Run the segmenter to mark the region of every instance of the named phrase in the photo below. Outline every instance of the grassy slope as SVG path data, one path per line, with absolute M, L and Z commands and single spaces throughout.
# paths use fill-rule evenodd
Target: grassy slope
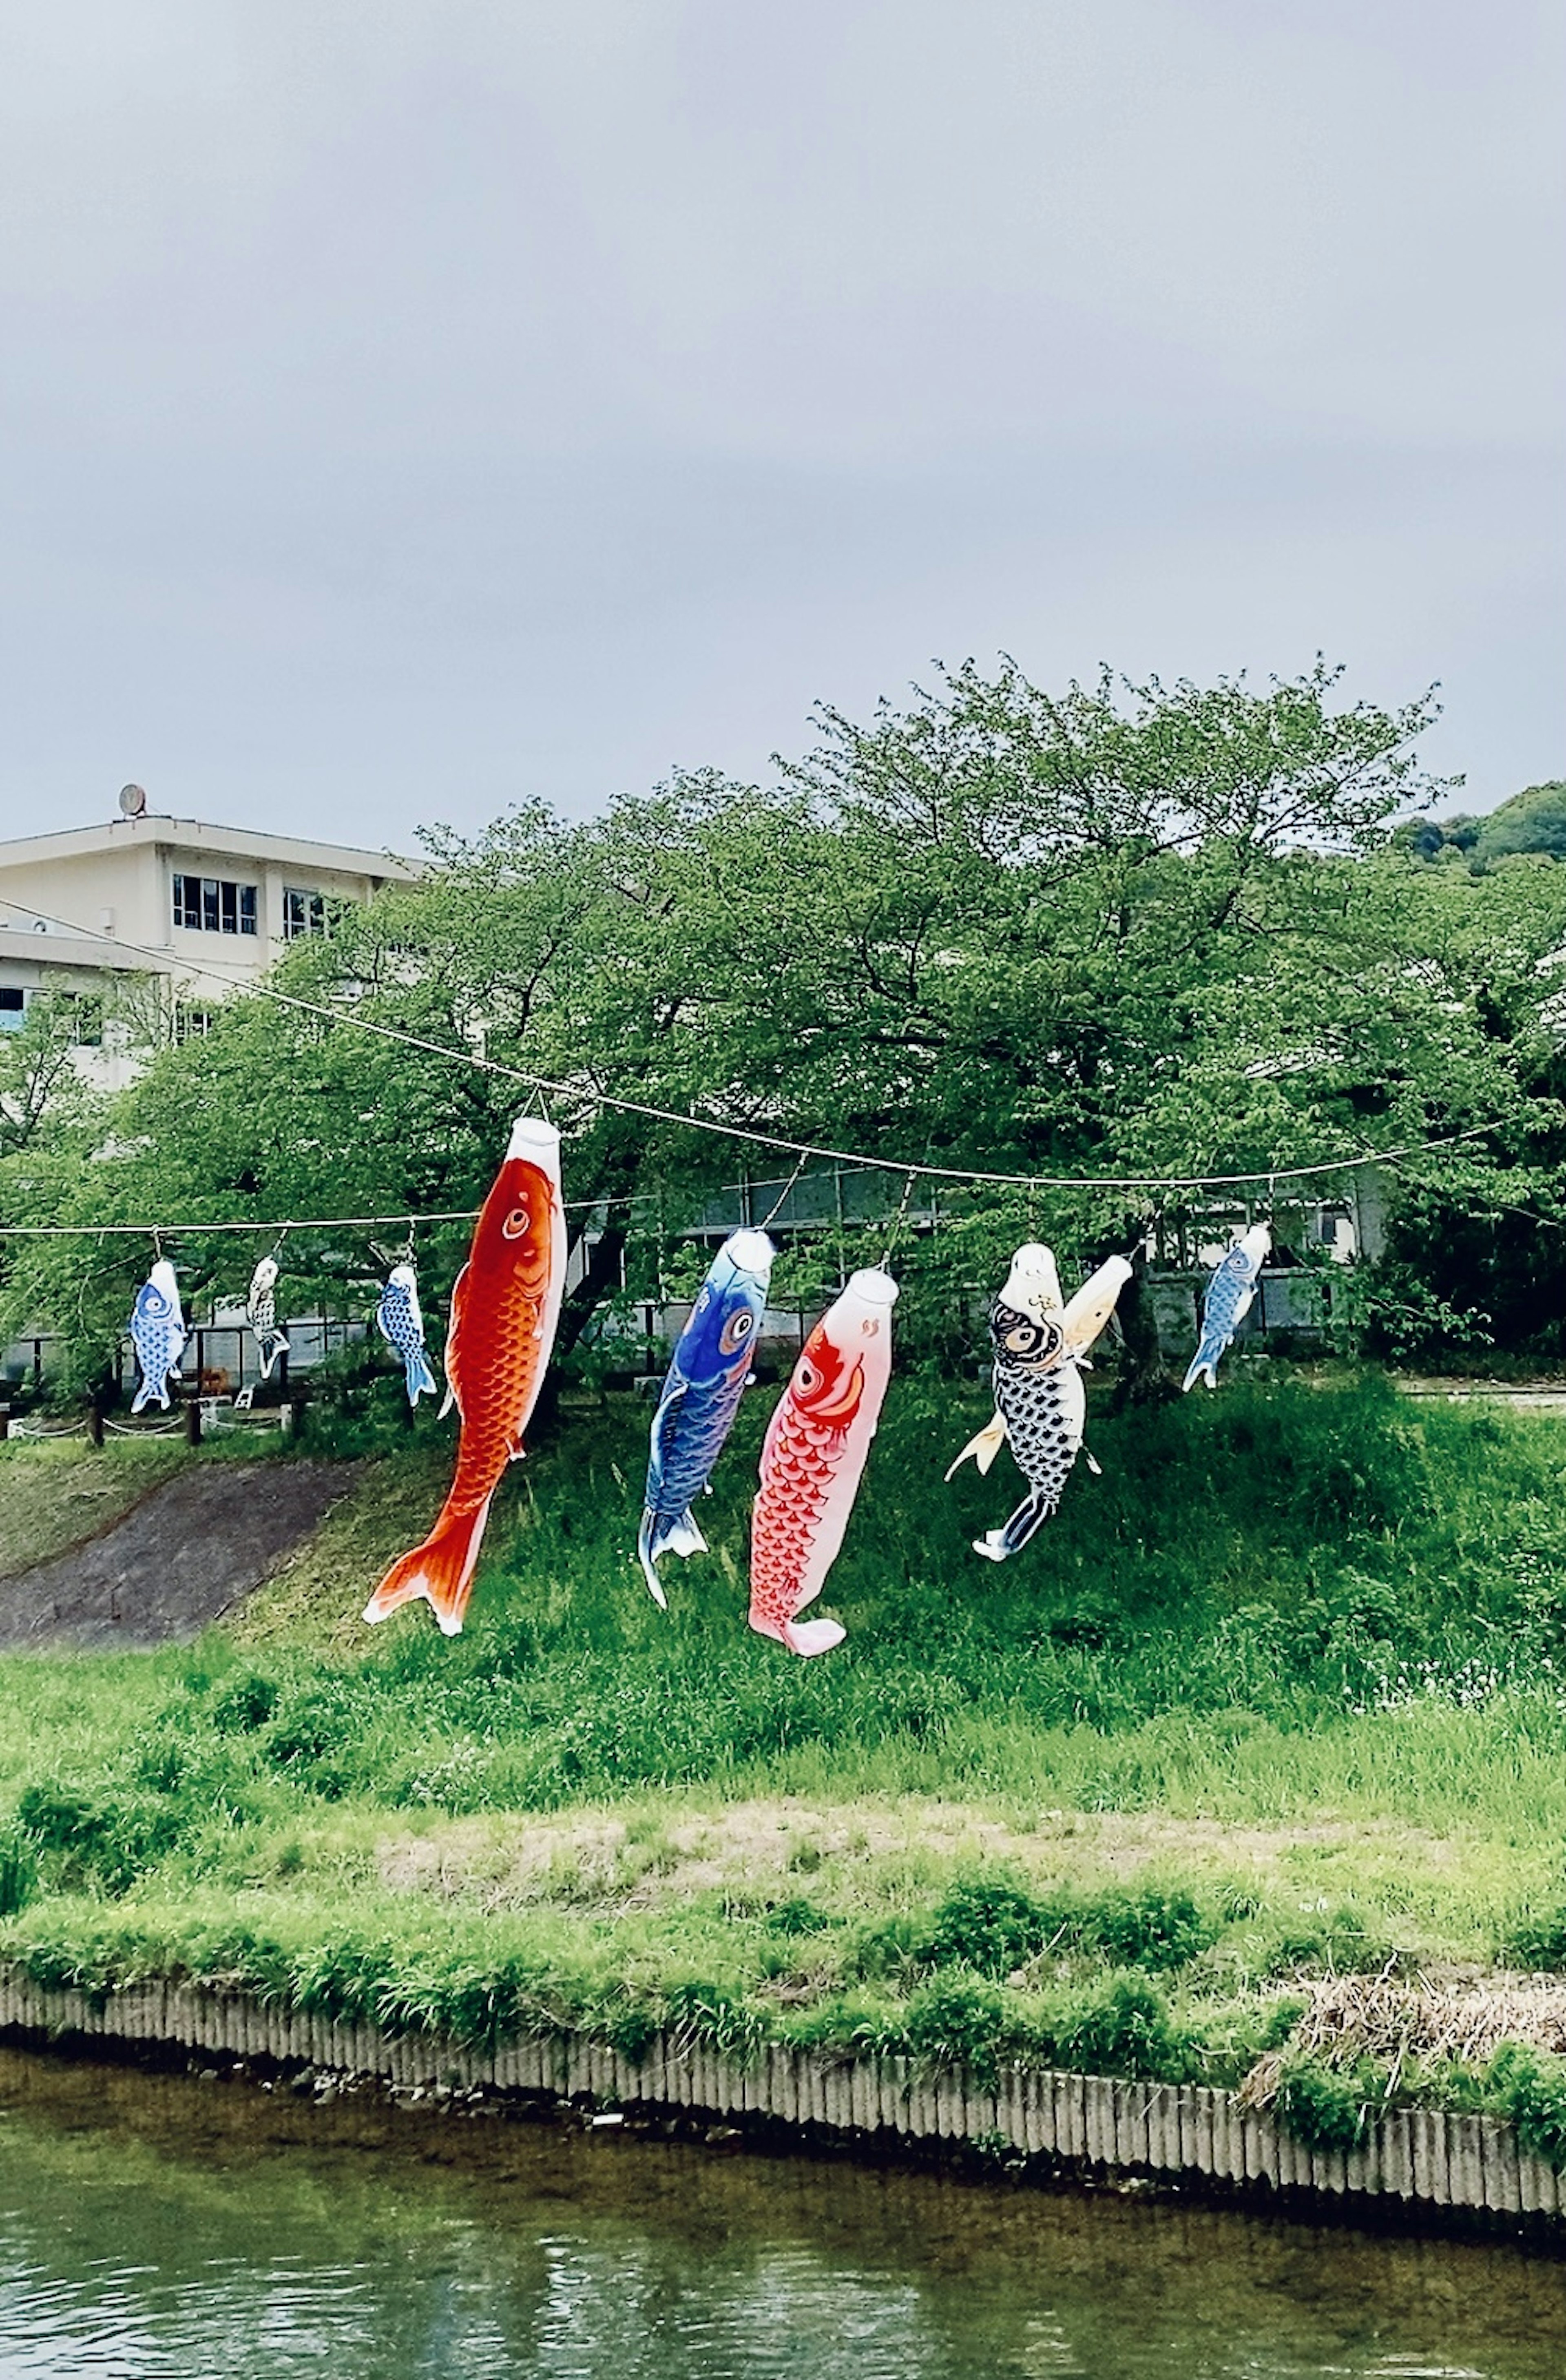
M 12 1662 L 0 1675 L 0 1810 L 20 1808 L 15 1867 L 42 1887 L 7 1932 L 41 1973 L 105 1974 L 173 1962 L 463 2027 L 544 2011 L 587 2019 L 624 2036 L 671 2014 L 724 2037 L 756 2029 L 970 2051 L 1011 2044 L 1107 2066 L 1236 2074 L 1270 2035 L 1281 1983 L 1325 1966 L 1489 1964 L 1521 1923 L 1548 1930 L 1565 1888 L 1566 1730 L 1553 1666 L 1566 1643 L 1566 1518 L 1557 1506 L 1560 1423 L 1400 1400 L 1378 1381 L 1281 1380 L 1093 1427 L 1104 1478 L 1077 1474 L 1057 1521 L 1007 1569 L 979 1563 L 966 1539 L 1008 1508 L 1011 1479 L 940 1481 L 983 1392 L 900 1382 L 829 1597 L 851 1631 L 840 1652 L 806 1666 L 743 1627 L 744 1510 L 763 1411 L 747 1412 L 704 1517 L 711 1559 L 670 1568 L 670 1615 L 646 1597 L 632 1549 L 646 1414 L 577 1419 L 502 1491 L 467 1635 L 447 1645 L 416 1609 L 366 1641 L 354 1618 L 378 1570 L 439 1502 L 448 1443 L 426 1427 L 395 1451 L 228 1634 L 179 1656 Z
M 97 1452 L 75 1436 L 54 1443 L 8 1438 L 0 1450 L 0 1579 L 9 1578 L 103 1531 L 115 1523 L 181 1460 L 182 1451 L 165 1439 L 121 1440 Z

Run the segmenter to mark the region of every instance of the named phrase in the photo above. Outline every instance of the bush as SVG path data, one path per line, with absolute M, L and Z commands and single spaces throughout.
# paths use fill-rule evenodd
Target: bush
M 65 1851 L 76 1848 L 94 1829 L 94 1806 L 83 1793 L 50 1781 L 25 1786 L 18 1803 L 17 1820 L 20 1828 L 44 1851 Z
M 17 1823 L 34 1849 L 53 1857 L 59 1881 L 68 1886 L 92 1881 L 110 1892 L 125 1892 L 140 1872 L 171 1846 L 180 1832 L 180 1815 L 164 1802 L 134 1794 L 98 1797 L 49 1780 L 26 1787 L 18 1800 Z
M 1281 2127 L 1305 2147 L 1326 2151 L 1350 2151 L 1363 2141 L 1368 2118 L 1366 2077 L 1361 2070 L 1347 2078 L 1315 2059 L 1301 2058 L 1285 2067 L 1278 2086 L 1275 2112 Z
M 1531 1912 L 1517 1923 L 1500 1943 L 1501 1955 L 1519 1966 L 1531 1970 L 1559 1970 L 1566 1967 L 1566 1906 L 1541 1912 Z
M 915 1917 L 898 1913 L 863 1928 L 852 1942 L 844 1958 L 841 1970 L 847 1980 L 878 1981 L 906 1976 L 922 1966 L 929 1933 Z
M 1143 1977 L 1125 1975 L 1116 1979 L 1079 2009 L 1069 2020 L 1052 2029 L 1051 2050 L 1068 2068 L 1092 2074 L 1170 2081 L 1184 2079 L 1194 2062 L 1191 2041 L 1172 2024 L 1167 2001 L 1156 1985 Z
M 964 1964 L 997 1981 L 1054 1945 L 1098 1953 L 1112 1964 L 1160 1971 L 1184 1965 L 1217 1940 L 1219 1928 L 1187 1892 L 1148 1886 L 1135 1891 L 1115 1888 L 1096 1895 L 1062 1892 L 1039 1900 L 1004 1874 L 956 1882 L 935 1911 L 918 1951 L 923 1964 Z
M 915 1994 L 907 2004 L 905 2025 L 906 2043 L 915 2055 L 933 2062 L 965 2064 L 981 2077 L 992 2080 L 1004 2051 L 1020 2046 L 1019 2032 L 1003 1994 L 991 1985 L 974 1979 L 953 1976 L 936 1981 Z
M 35 1847 L 18 1826 L 0 1831 L 0 1918 L 15 1915 L 33 1899 L 41 1885 Z
M 1566 2060 L 1507 2042 L 1497 2050 L 1485 2078 L 1502 2108 L 1515 2122 L 1520 2145 L 1530 2154 L 1537 2155 L 1558 2171 L 1566 2169 Z
M 1098 1949 L 1113 1963 L 1163 1970 L 1185 1964 L 1216 1941 L 1218 1930 L 1187 1893 L 1147 1887 L 1138 1892 L 1109 1892 L 1083 1904 L 1075 1923 L 1081 1939 Z
M 795 1897 L 769 1905 L 763 1912 L 763 1921 L 769 1931 L 791 1938 L 823 1930 L 840 1922 L 807 1898 Z
M 255 1670 L 239 1670 L 214 1694 L 211 1706 L 212 1724 L 222 1732 L 251 1732 L 264 1726 L 273 1718 L 279 1697 L 279 1689 L 274 1681 Z
M 1058 1927 L 1058 1921 L 1020 1885 L 1005 1876 L 995 1875 L 955 1883 L 935 1911 L 923 1947 L 924 1959 L 934 1964 L 962 1963 L 992 1979 L 1002 1977 L 1042 1949 Z

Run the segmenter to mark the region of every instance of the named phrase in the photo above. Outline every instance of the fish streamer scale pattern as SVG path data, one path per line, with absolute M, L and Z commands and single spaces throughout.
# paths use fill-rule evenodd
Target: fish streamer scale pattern
M 464 1365 L 457 1390 L 464 1424 L 453 1500 L 480 1501 L 492 1491 L 496 1473 L 513 1452 L 512 1431 L 519 1403 L 527 1402 L 540 1355 L 540 1310 L 536 1304 L 520 1302 L 500 1317 L 487 1339 L 484 1360 L 470 1381 Z
M 809 1554 L 844 1444 L 845 1433 L 798 1415 L 793 1427 L 785 1430 L 774 1451 L 773 1465 L 785 1496 L 758 1506 L 752 1560 L 753 1583 L 758 1608 L 780 1622 L 792 1617 L 795 1585 Z
M 996 1403 L 1007 1426 L 1008 1439 L 1034 1494 L 1045 1501 L 1044 1518 L 1054 1512 L 1075 1462 L 1078 1450 L 1074 1407 L 1080 1399 L 1073 1396 L 1065 1366 L 1042 1374 L 996 1366 L 994 1378 Z M 1075 1375 L 1073 1366 L 1069 1376 L 1074 1388 Z

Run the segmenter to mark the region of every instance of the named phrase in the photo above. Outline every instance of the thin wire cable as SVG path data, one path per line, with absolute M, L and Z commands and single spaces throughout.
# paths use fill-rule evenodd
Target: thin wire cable
M 168 1236 L 229 1232 L 282 1232 L 371 1227 L 407 1221 L 406 1207 L 392 1215 L 371 1215 L 277 1221 L 226 1220 L 77 1225 L 0 1225 L 0 1236 L 152 1235 L 159 1233 Z M 473 1220 L 481 1209 L 443 1210 L 418 1217 L 419 1221 Z M 587 1207 L 606 1202 L 585 1200 L 572 1203 Z
M 1074 1190 L 1188 1190 L 1313 1179 L 1437 1150 L 1479 1136 L 1496 1127 L 1489 1123 L 1459 1134 L 1308 1165 L 1209 1175 L 1053 1176 L 904 1162 L 801 1141 L 560 1081 L 343 1010 L 307 1001 L 217 962 L 203 962 L 194 972 L 337 1026 L 347 1026 L 574 1101 L 806 1158 L 813 1157 L 862 1169 L 988 1186 Z M 100 942 L 105 938 L 76 923 L 6 898 L 4 905 L 71 934 Z M 171 953 L 115 938 L 115 947 L 167 965 Z
M 908 1208 L 915 1180 L 914 1171 L 910 1169 L 898 1207 L 894 1215 L 880 1263 L 880 1269 L 884 1271 L 890 1268 Z
M 195 1220 L 176 1222 L 61 1225 L 0 1225 L 0 1236 L 63 1236 L 149 1235 L 188 1236 L 218 1232 L 277 1232 L 280 1236 L 273 1252 L 275 1257 L 288 1232 L 373 1227 L 408 1221 L 406 1206 L 392 1214 L 282 1220 Z M 653 1196 L 650 1191 L 588 1196 L 562 1202 L 567 1212 L 637 1204 Z M 415 1223 L 475 1220 L 482 1208 L 431 1211 L 414 1216 Z
M 759 1228 L 764 1232 L 769 1230 L 802 1176 L 807 1160 L 803 1154 L 798 1160 L 792 1173 L 771 1207 Z

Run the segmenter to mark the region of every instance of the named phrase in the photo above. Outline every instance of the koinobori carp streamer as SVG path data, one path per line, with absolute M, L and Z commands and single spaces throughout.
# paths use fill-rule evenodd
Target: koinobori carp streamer
M 745 1228 L 726 1239 L 710 1266 L 674 1353 L 651 1427 L 648 1472 L 637 1551 L 649 1591 L 662 1608 L 667 1602 L 655 1565 L 667 1548 L 686 1557 L 707 1548 L 694 1514 L 694 1502 L 704 1491 L 731 1429 L 748 1379 L 754 1345 L 761 1325 L 775 1251 L 765 1232 Z
M 565 1272 L 565 1226 L 560 1189 L 560 1134 L 550 1124 L 523 1117 L 513 1127 L 507 1151 L 474 1229 L 468 1257 L 454 1290 L 445 1354 L 446 1378 L 462 1424 L 452 1488 L 429 1538 L 393 1565 L 367 1605 L 364 1619 L 376 1623 L 418 1596 L 428 1599 L 443 1633 L 460 1633 L 493 1491 L 507 1464 L 524 1453 L 523 1434 L 537 1401 L 555 1337 Z
M 989 1319 L 996 1410 L 991 1420 L 963 1450 L 945 1474 L 948 1481 L 969 1456 L 987 1474 L 1002 1443 L 1009 1443 L 1030 1491 L 1003 1525 L 973 1541 L 976 1551 L 998 1562 L 1019 1550 L 1055 1510 L 1082 1445 L 1086 1420 L 1086 1393 L 1081 1375 L 1087 1351 L 1106 1325 L 1132 1267 L 1124 1257 L 1111 1257 L 1063 1306 L 1053 1253 L 1038 1243 L 1017 1249 L 1006 1281 L 992 1305 Z
M 846 1631 L 835 1620 L 799 1621 L 797 1614 L 817 1597 L 843 1544 L 891 1375 L 892 1311 L 898 1286 L 886 1271 L 868 1268 L 852 1274 L 844 1292 L 810 1333 L 766 1431 L 752 1525 L 750 1626 L 802 1656 L 819 1655 L 841 1642 Z
M 129 1328 L 141 1378 L 129 1409 L 134 1416 L 154 1399 L 164 1412 L 170 1406 L 169 1379 L 177 1374 L 188 1338 L 174 1266 L 162 1257 L 152 1266 L 148 1279 L 136 1292 Z
M 1208 1390 L 1217 1388 L 1216 1368 L 1253 1303 L 1261 1270 L 1271 1249 L 1271 1231 L 1266 1223 L 1256 1223 L 1227 1250 L 1213 1273 L 1205 1296 L 1200 1342 L 1182 1384 L 1188 1392 L 1198 1378 L 1205 1378 Z
M 246 1313 L 255 1340 L 261 1379 L 268 1382 L 277 1357 L 289 1352 L 289 1342 L 277 1325 L 275 1290 L 280 1269 L 274 1256 L 261 1257 L 254 1268 L 246 1299 Z
M 429 1365 L 416 1270 L 412 1263 L 401 1262 L 392 1268 L 378 1303 L 375 1319 L 380 1332 L 403 1361 L 407 1394 L 410 1407 L 416 1408 L 421 1393 L 434 1393 L 437 1384 Z

